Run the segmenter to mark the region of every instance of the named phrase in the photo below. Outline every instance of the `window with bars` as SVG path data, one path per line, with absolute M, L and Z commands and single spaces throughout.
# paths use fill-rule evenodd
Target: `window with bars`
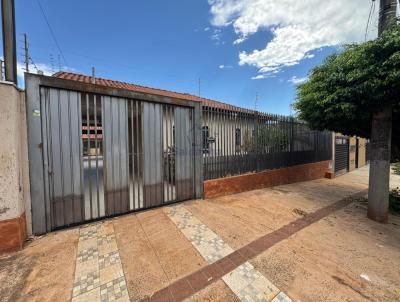
M 235 145 L 236 147 L 240 147 L 241 145 L 241 130 L 240 128 L 236 128 L 235 131 Z

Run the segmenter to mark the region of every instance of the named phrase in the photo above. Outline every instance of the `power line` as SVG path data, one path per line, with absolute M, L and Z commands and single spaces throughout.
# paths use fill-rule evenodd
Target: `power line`
M 53 30 L 47 18 L 44 10 L 40 2 L 40 0 L 36 0 L 36 1 L 38 4 L 43 17 L 48 27 L 52 37 L 63 59 L 66 65 L 68 65 L 67 60 L 66 60 L 64 55 L 58 42 L 55 35 Z
M 367 41 L 368 29 L 371 17 L 373 11 L 375 11 L 375 0 L 372 0 L 370 9 L 367 23 L 365 33 L 365 41 Z
M 38 68 L 31 57 L 29 57 L 29 59 L 36 70 L 38 73 L 39 71 L 39 69 Z

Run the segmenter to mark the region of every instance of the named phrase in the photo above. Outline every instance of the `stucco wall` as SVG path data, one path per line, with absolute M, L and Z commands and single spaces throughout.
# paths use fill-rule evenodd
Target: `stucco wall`
M 26 204 L 30 205 L 29 188 L 28 159 L 27 152 L 27 134 L 24 93 L 18 89 L 12 84 L 7 82 L 0 82 L 0 227 L 5 225 L 18 224 L 18 234 L 22 232 L 26 235 L 26 230 L 21 230 L 20 224 L 25 224 L 25 218 Z M 2 249 L 1 244 L 1 240 L 5 238 L 5 232 L 13 232 L 14 229 L 8 228 L 2 229 L 2 233 L 0 236 L 0 250 Z
M 366 139 L 362 138 L 360 138 L 359 141 L 359 149 L 358 164 L 358 168 L 365 166 L 366 162 Z
M 351 171 L 355 169 L 356 167 L 356 137 L 350 137 L 349 140 L 349 171 Z

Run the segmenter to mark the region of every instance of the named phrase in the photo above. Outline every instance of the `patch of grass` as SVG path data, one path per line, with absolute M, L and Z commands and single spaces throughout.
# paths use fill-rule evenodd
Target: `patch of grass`
M 391 190 L 389 196 L 389 211 L 396 214 L 400 214 L 400 188 L 396 188 L 396 189 Z
M 392 168 L 394 173 L 398 175 L 400 175 L 400 162 L 395 162 L 397 163 L 392 164 Z

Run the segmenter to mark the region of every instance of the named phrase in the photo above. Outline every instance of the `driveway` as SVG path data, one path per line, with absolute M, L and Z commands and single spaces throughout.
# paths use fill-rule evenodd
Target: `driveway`
M 368 184 L 368 166 L 331 180 L 324 179 L 281 186 L 207 200 L 197 200 L 120 217 L 71 229 L 51 233 L 31 240 L 22 251 L 0 257 L 0 301 L 149 301 L 350 301 L 400 301 L 400 217 L 391 215 L 389 224 L 379 224 L 366 219 L 366 204 L 363 200 Z M 400 186 L 399 177 L 393 177 L 392 186 Z

